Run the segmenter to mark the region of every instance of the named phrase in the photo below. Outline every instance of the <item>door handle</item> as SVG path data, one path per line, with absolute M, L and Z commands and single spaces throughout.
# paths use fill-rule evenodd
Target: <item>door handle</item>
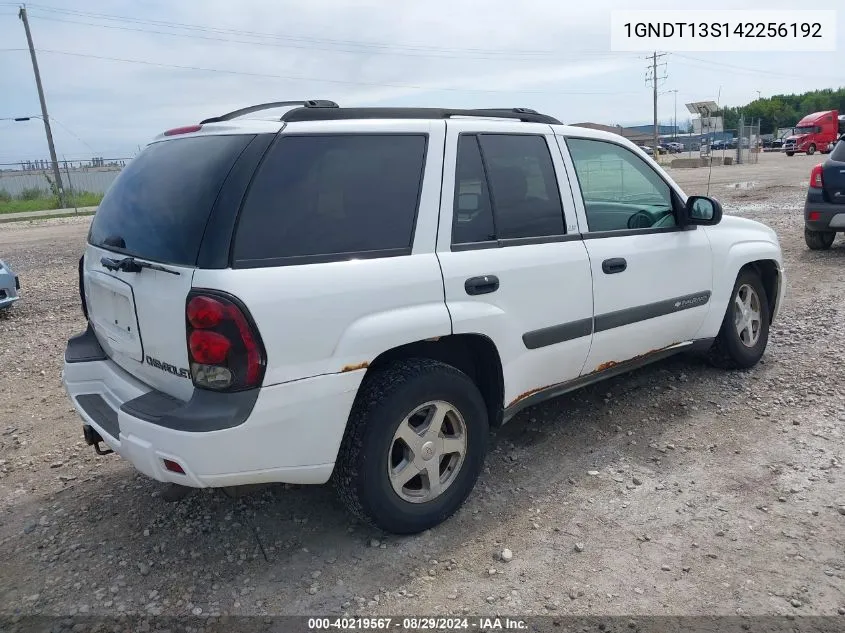
M 620 273 L 626 270 L 627 266 L 627 261 L 623 258 L 610 258 L 602 262 L 602 269 L 605 274 L 611 274 Z
M 468 295 L 478 295 L 492 293 L 499 289 L 499 278 L 493 275 L 485 275 L 467 279 L 465 283 L 465 290 Z

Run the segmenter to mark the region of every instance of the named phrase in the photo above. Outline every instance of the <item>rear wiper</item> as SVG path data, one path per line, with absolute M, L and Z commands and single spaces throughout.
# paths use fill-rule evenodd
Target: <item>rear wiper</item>
M 144 261 L 138 261 L 131 257 L 127 257 L 120 260 L 106 257 L 101 257 L 101 264 L 106 268 L 113 271 L 119 270 L 124 272 L 135 273 L 139 273 L 142 269 L 146 268 L 180 276 L 181 272 L 159 265 Z

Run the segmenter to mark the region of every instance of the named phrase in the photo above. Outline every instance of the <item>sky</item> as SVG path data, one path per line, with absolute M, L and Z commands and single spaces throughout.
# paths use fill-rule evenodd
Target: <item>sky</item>
M 622 0 L 563 1 L 559 0 L 297 0 L 43 0 L 27 7 L 59 159 L 129 158 L 161 131 L 256 103 L 298 99 L 331 99 L 344 106 L 529 107 L 571 123 L 588 121 L 614 125 L 650 123 L 652 116 L 652 91 L 645 83 L 646 52 L 610 52 L 610 14 L 615 9 L 675 9 L 678 2 Z M 845 85 L 845 75 L 840 61 L 845 40 L 845 10 L 838 11 L 839 53 L 671 53 L 662 58 L 658 119 L 665 124 L 688 118 L 684 103 L 713 99 L 725 105 L 741 105 L 761 96 Z M 41 114 L 23 25 L 17 15 L 18 5 L 0 0 L 0 163 L 49 158 L 43 125 L 39 120 L 16 122 L 2 119 Z M 801 9 L 805 2 L 775 0 L 717 0 L 706 5 L 717 21 L 719 9 Z M 839 9 L 840 0 L 814 0 L 812 9 Z

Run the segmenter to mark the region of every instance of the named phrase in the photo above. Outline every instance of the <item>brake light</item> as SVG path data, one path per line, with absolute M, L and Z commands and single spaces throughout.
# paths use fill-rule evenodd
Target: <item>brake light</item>
M 810 179 L 810 187 L 819 188 L 823 188 L 824 185 L 823 180 L 823 168 L 822 164 L 814 166 L 811 172 Z
M 808 220 L 812 222 L 818 221 L 822 218 L 820 212 L 816 211 L 811 211 L 808 216 Z
M 190 133 L 196 132 L 202 129 L 202 125 L 197 124 L 195 125 L 191 125 L 174 128 L 165 131 L 164 134 L 166 136 L 171 136 Z
M 231 346 L 230 341 L 224 336 L 212 331 L 194 330 L 189 337 L 189 345 L 192 357 L 199 363 L 208 364 L 219 364 L 224 362 Z
M 260 386 L 266 364 L 266 356 L 259 334 L 246 309 L 235 297 L 220 291 L 193 291 L 189 296 L 186 307 L 186 324 L 189 358 L 193 382 L 196 387 L 217 390 L 236 391 Z

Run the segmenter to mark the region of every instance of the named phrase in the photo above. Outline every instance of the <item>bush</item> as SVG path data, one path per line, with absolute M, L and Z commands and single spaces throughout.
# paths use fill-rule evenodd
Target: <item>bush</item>
M 50 197 L 50 195 L 48 191 L 41 189 L 37 187 L 28 187 L 21 190 L 17 197 L 18 199 L 23 200 L 33 200 Z
M 5 189 L 0 189 L 0 202 L 9 202 L 13 199 L 12 198 L 11 194 Z

